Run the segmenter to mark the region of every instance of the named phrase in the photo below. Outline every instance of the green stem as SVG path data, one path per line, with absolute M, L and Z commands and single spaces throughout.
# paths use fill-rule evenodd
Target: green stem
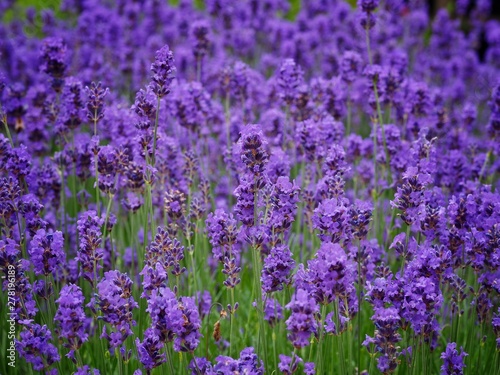
M 154 129 L 153 144 L 153 148 L 152 152 L 153 152 L 151 164 L 153 167 L 155 164 L 156 147 L 157 141 L 157 131 L 159 119 L 160 105 L 161 98 L 159 95 L 157 98 L 157 104 L 155 120 Z

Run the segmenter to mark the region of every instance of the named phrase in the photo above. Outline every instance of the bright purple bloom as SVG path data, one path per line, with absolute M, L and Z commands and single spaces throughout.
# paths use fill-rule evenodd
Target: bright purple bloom
M 464 358 L 469 355 L 463 351 L 463 348 L 460 348 L 460 354 L 456 348 L 456 343 L 448 343 L 445 351 L 441 355 L 441 359 L 443 359 L 443 364 L 441 368 L 441 375 L 462 375 L 464 372 L 464 368 L 466 367 L 464 363 Z
M 102 314 L 102 318 L 104 322 L 109 324 L 112 328 L 108 334 L 106 326 L 103 327 L 102 338 L 106 338 L 110 344 L 110 352 L 122 345 L 126 338 L 132 334 L 131 326 L 136 324 L 132 317 L 132 311 L 139 306 L 135 301 L 132 295 L 132 282 L 127 275 L 115 270 L 105 273 L 103 278 L 97 286 L 98 296 L 97 303 Z
M 31 321 L 29 323 L 25 324 L 20 334 L 19 340 L 16 340 L 16 349 L 21 357 L 25 358 L 27 362 L 31 363 L 36 371 L 49 371 L 50 366 L 56 362 L 60 361 L 60 356 L 56 347 L 51 343 L 52 335 L 46 325 L 42 326 Z
M 61 291 L 59 297 L 56 301 L 58 307 L 54 319 L 58 324 L 58 328 L 56 328 L 55 332 L 60 338 L 64 338 L 66 341 L 64 346 L 70 349 L 70 351 L 67 356 L 75 362 L 75 351 L 79 349 L 88 339 L 88 334 L 85 329 L 86 317 L 83 309 L 84 297 L 82 292 L 78 285 L 70 284 L 64 286 Z
M 294 354 L 293 353 L 291 357 L 281 354 L 279 356 L 280 361 L 278 364 L 278 368 L 282 374 L 286 375 L 290 375 L 296 372 L 300 363 L 303 362 L 302 358 L 301 358 Z
M 141 343 L 137 337 L 135 341 L 140 361 L 148 372 L 149 373 L 153 369 L 159 366 L 166 361 L 166 355 L 163 351 L 164 343 L 160 341 L 159 337 L 155 333 L 150 327 L 144 333 L 144 339 Z
M 179 301 L 178 307 L 182 314 L 183 324 L 175 326 L 176 332 L 176 337 L 174 343 L 174 350 L 184 352 L 193 352 L 197 347 L 200 341 L 201 335 L 200 331 L 201 327 L 201 322 L 197 306 L 193 297 L 181 297 Z
M 30 244 L 29 251 L 34 268 L 35 274 L 40 275 L 48 275 L 59 271 L 60 266 L 65 263 L 66 255 L 64 249 L 64 240 L 62 232 L 58 231 L 52 233 L 48 233 L 43 229 L 39 229 Z
M 315 315 L 319 312 L 319 307 L 315 299 L 304 289 L 298 289 L 292 297 L 292 301 L 286 305 L 287 309 L 291 310 L 291 314 L 289 318 L 286 322 L 288 333 L 289 331 L 288 338 L 296 348 L 301 348 L 309 345 L 309 342 L 311 334 L 316 334 L 317 330 L 317 324 Z
M 151 90 L 160 98 L 170 93 L 172 81 L 174 80 L 176 72 L 174 61 L 173 52 L 170 50 L 168 45 L 166 45 L 156 52 L 155 59 L 151 66 L 151 70 L 153 74 L 151 82 Z
M 295 262 L 292 257 L 292 254 L 286 245 L 279 245 L 272 248 L 269 255 L 265 259 L 261 279 L 263 292 L 268 293 L 280 290 L 291 281 L 290 276 L 291 272 L 295 266 Z
M 78 368 L 74 374 L 75 375 L 100 375 L 100 374 L 99 370 L 90 368 L 88 365 L 84 365 L 83 367 Z

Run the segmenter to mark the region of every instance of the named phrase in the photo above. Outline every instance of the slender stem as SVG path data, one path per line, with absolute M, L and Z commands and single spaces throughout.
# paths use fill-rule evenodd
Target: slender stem
M 2 118 L 2 122 L 4 125 L 5 130 L 8 138 L 12 147 L 14 147 L 13 139 L 12 138 L 9 127 L 8 128 L 7 118 L 5 114 L 3 114 Z
M 157 104 L 155 120 L 154 129 L 153 144 L 153 148 L 152 152 L 153 152 L 151 163 L 151 165 L 155 165 L 156 148 L 157 142 L 157 131 L 159 120 L 160 104 L 161 98 L 159 95 L 157 98 Z
M 100 193 L 99 184 L 98 163 L 98 156 L 96 153 L 94 156 L 95 182 L 96 204 L 97 215 L 100 217 Z M 97 137 L 97 110 L 96 108 L 94 115 L 94 136 Z
M 492 154 L 492 150 L 490 148 L 487 153 L 483 164 L 478 177 L 478 184 L 481 184 L 482 179 L 485 172 L 490 158 Z

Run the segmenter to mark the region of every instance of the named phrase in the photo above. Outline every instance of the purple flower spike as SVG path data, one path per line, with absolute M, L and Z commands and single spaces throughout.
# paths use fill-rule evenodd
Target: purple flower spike
M 100 375 L 100 374 L 99 370 L 95 369 L 91 369 L 88 365 L 84 365 L 83 367 L 78 368 L 74 374 L 75 375 Z
M 48 233 L 43 229 L 39 229 L 30 244 L 29 252 L 34 268 L 35 274 L 40 275 L 44 275 L 46 276 L 59 270 L 60 265 L 65 263 L 66 255 L 64 249 L 64 240 L 62 232 L 58 231 L 52 233 Z
M 83 307 L 84 299 L 83 293 L 79 287 L 73 284 L 64 285 L 60 293 L 60 297 L 55 301 L 59 306 L 55 315 L 54 320 L 59 324 L 55 331 L 58 336 L 66 340 L 64 346 L 70 349 L 70 353 L 68 353 L 68 357 L 74 360 L 74 352 L 80 348 L 82 344 L 88 340 L 88 335 L 84 327 L 86 318 Z
M 269 155 L 266 149 L 267 142 L 259 125 L 247 125 L 241 133 L 241 136 L 238 143 L 241 149 L 241 160 L 246 165 L 248 172 L 258 178 L 263 172 L 266 164 L 269 158 Z
M 279 245 L 279 246 L 272 248 L 270 253 L 264 262 L 264 267 L 262 271 L 261 282 L 262 280 L 262 288 L 263 292 L 268 293 L 275 291 L 282 290 L 284 286 L 290 282 L 290 274 L 295 266 L 295 262 L 292 257 L 292 254 L 286 245 Z
M 441 375 L 463 375 L 464 371 L 462 370 L 466 367 L 464 363 L 464 358 L 469 355 L 463 351 L 463 348 L 460 348 L 460 354 L 456 349 L 456 343 L 449 343 L 446 348 L 445 352 L 441 353 L 441 359 L 443 359 L 443 364 L 441 368 Z
M 174 80 L 176 73 L 176 69 L 174 65 L 174 61 L 173 52 L 170 50 L 168 45 L 166 45 L 156 52 L 155 61 L 152 63 L 151 68 L 153 75 L 151 79 L 151 89 L 160 99 L 170 93 L 172 81 Z
M 60 356 L 56 347 L 50 342 L 52 339 L 52 335 L 47 326 L 41 326 L 30 321 L 24 327 L 20 334 L 20 339 L 16 341 L 16 349 L 22 358 L 23 357 L 28 362 L 32 364 L 34 369 L 38 371 L 48 370 L 53 363 L 60 361 Z
M 106 338 L 110 344 L 110 353 L 122 345 L 126 338 L 132 334 L 131 326 L 136 324 L 132 317 L 132 310 L 138 306 L 131 294 L 132 282 L 128 276 L 117 271 L 113 270 L 105 273 L 103 278 L 97 286 L 98 294 L 98 304 L 102 313 L 103 321 L 111 325 L 112 329 L 109 334 L 104 325 L 101 337 Z
M 159 338 L 155 333 L 153 329 L 149 328 L 144 332 L 144 339 L 141 343 L 137 337 L 135 341 L 140 361 L 148 372 L 149 373 L 153 369 L 159 366 L 166 361 L 166 355 L 163 351 L 164 343 L 161 342 Z
M 290 375 L 294 374 L 297 370 L 300 363 L 304 361 L 299 357 L 295 354 L 291 354 L 293 355 L 291 357 L 281 354 L 279 356 L 280 361 L 278 365 L 278 368 L 282 374 L 286 375 Z
M 41 70 L 52 78 L 52 86 L 56 92 L 60 92 L 63 85 L 63 79 L 67 66 L 66 56 L 67 50 L 66 44 L 64 42 L 61 38 L 53 38 L 51 37 L 44 40 L 41 50 L 40 55 L 42 61 Z
M 311 334 L 316 334 L 317 330 L 317 324 L 315 316 L 319 312 L 319 307 L 314 298 L 304 289 L 298 289 L 292 298 L 292 301 L 285 307 L 291 310 L 292 312 L 289 318 L 286 322 L 287 328 L 289 332 L 288 338 L 293 343 L 294 347 L 299 349 L 308 345 Z

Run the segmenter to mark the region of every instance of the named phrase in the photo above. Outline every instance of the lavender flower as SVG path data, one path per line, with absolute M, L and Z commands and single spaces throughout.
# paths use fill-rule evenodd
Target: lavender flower
M 282 290 L 284 286 L 290 282 L 290 274 L 295 266 L 295 262 L 292 257 L 292 254 L 286 245 L 279 245 L 279 246 L 272 248 L 270 254 L 265 259 L 261 279 L 263 292 L 268 293 L 275 291 Z
M 392 307 L 387 308 L 381 307 L 376 309 L 372 319 L 374 321 L 376 329 L 374 338 L 367 337 L 363 345 L 368 347 L 371 343 L 375 344 L 376 351 L 382 354 L 377 359 L 378 364 L 377 366 L 380 371 L 385 374 L 389 374 L 394 372 L 398 364 L 398 358 L 399 354 L 397 343 L 402 340 L 401 335 L 397 332 L 400 326 L 400 317 L 396 309 Z
M 86 103 L 87 117 L 88 120 L 95 124 L 99 121 L 104 117 L 104 99 L 109 92 L 108 88 L 104 89 L 101 84 L 101 82 L 92 82 L 90 87 L 85 88 L 87 95 L 88 99 Z M 96 135 L 96 130 L 94 127 L 94 135 Z
M 302 84 L 303 80 L 303 72 L 301 68 L 297 65 L 293 59 L 286 59 L 282 64 L 279 71 L 278 79 L 279 95 L 282 101 L 288 106 L 290 106 L 294 100 L 297 94 L 298 87 Z
M 144 339 L 142 342 L 136 337 L 135 343 L 138 351 L 139 359 L 149 374 L 151 370 L 159 366 L 166 361 L 166 354 L 162 352 L 164 345 L 156 334 L 153 329 L 149 328 L 144 332 Z
M 315 299 L 311 297 L 307 291 L 303 289 L 298 289 L 292 298 L 292 301 L 286 305 L 286 308 L 291 310 L 291 314 L 289 318 L 286 322 L 287 329 L 289 332 L 288 337 L 294 346 L 294 347 L 299 349 L 308 345 L 311 334 L 316 334 L 317 330 L 316 315 L 319 311 L 319 307 Z
M 194 45 L 193 48 L 193 53 L 197 61 L 201 60 L 208 52 L 211 43 L 209 38 L 210 28 L 209 23 L 203 20 L 194 22 L 191 26 L 191 32 Z
M 223 209 L 218 209 L 213 213 L 209 213 L 206 222 L 207 233 L 210 241 L 213 247 L 212 249 L 215 258 L 221 261 L 226 257 L 230 257 L 239 252 L 237 244 L 237 237 L 239 232 L 236 221 L 231 214 L 228 215 Z
M 58 231 L 52 233 L 48 233 L 43 229 L 39 229 L 30 244 L 29 251 L 34 268 L 35 274 L 40 275 L 44 275 L 46 276 L 59 270 L 59 268 L 65 261 L 64 240 L 62 232 Z
M 336 243 L 343 242 L 345 243 L 351 240 L 351 235 L 349 223 L 348 208 L 348 201 L 344 198 L 333 198 L 322 201 L 314 213 L 312 218 L 313 226 L 319 230 L 319 237 L 322 241 Z
M 295 354 L 294 355 L 293 353 L 291 357 L 281 354 L 279 356 L 280 361 L 278 364 L 278 368 L 282 374 L 286 375 L 290 375 L 296 372 L 298 368 L 298 366 L 303 360 Z
M 79 367 L 75 372 L 74 375 L 100 375 L 100 371 L 99 370 L 90 368 L 88 365 L 84 365 L 83 367 Z
M 462 370 L 466 367 L 464 363 L 464 358 L 469 355 L 463 351 L 463 348 L 460 349 L 460 354 L 456 349 L 456 343 L 450 343 L 446 345 L 446 350 L 441 355 L 441 359 L 443 359 L 443 364 L 441 368 L 441 375 L 461 375 L 465 372 Z
M 66 58 L 67 48 L 65 42 L 60 38 L 48 38 L 44 40 L 41 50 L 40 57 L 42 61 L 41 70 L 52 78 L 52 86 L 56 92 L 60 92 L 62 88 L 64 75 L 67 68 L 67 63 Z
M 103 327 L 101 338 L 105 338 L 109 341 L 110 347 L 110 352 L 122 345 L 126 338 L 132 334 L 131 326 L 136 324 L 132 317 L 132 310 L 139 305 L 135 302 L 131 292 L 132 282 L 128 276 L 117 271 L 113 270 L 105 273 L 103 278 L 97 286 L 98 296 L 97 303 L 102 314 L 103 321 L 111 325 L 112 329 L 110 333 L 107 332 L 106 326 Z
M 283 308 L 276 299 L 268 297 L 263 297 L 265 303 L 264 310 L 264 319 L 273 327 L 279 320 L 283 319 Z
M 76 259 L 80 262 L 82 275 L 86 279 L 93 285 L 97 282 L 96 277 L 97 273 L 101 267 L 100 261 L 103 259 L 104 252 L 101 246 L 102 238 L 101 228 L 104 224 L 104 220 L 97 216 L 96 212 L 91 210 L 81 214 L 77 222 L 77 225 L 80 242 Z
M 178 307 L 182 314 L 183 324 L 175 326 L 176 336 L 174 343 L 174 350 L 184 352 L 194 352 L 200 342 L 201 332 L 200 334 L 201 322 L 196 304 L 194 298 L 190 297 L 181 297 L 179 301 Z
M 173 52 L 170 50 L 168 45 L 166 45 L 156 52 L 155 60 L 150 67 L 153 74 L 151 84 L 152 91 L 160 98 L 164 97 L 170 93 L 172 81 L 175 79 L 176 69 L 174 65 L 174 61 Z
M 175 295 L 168 287 L 166 288 L 163 287 L 158 289 L 154 289 L 148 299 L 148 308 L 145 310 L 150 314 L 152 322 L 152 326 L 162 342 L 172 341 L 176 332 L 180 331 L 184 323 L 183 314 L 179 307 L 177 299 Z
M 80 288 L 74 284 L 64 285 L 60 293 L 60 297 L 55 301 L 59 306 L 53 319 L 58 323 L 58 328 L 56 328 L 55 332 L 60 338 L 64 338 L 66 340 L 65 347 L 69 348 L 70 352 L 66 355 L 75 362 L 75 353 L 88 339 L 88 334 L 85 329 L 85 323 L 86 317 L 83 308 L 84 297 Z
M 247 125 L 241 133 L 238 143 L 241 149 L 241 161 L 246 165 L 248 172 L 256 178 L 260 177 L 264 171 L 265 165 L 270 157 L 265 149 L 267 142 L 264 137 L 262 131 L 258 125 Z
M 19 340 L 16 340 L 16 349 L 18 352 L 25 360 L 33 365 L 33 369 L 37 371 L 48 371 L 50 366 L 56 362 L 60 361 L 60 356 L 56 347 L 50 342 L 52 339 L 52 334 L 46 325 L 42 326 L 31 321 L 29 321 L 23 328 L 20 334 Z

